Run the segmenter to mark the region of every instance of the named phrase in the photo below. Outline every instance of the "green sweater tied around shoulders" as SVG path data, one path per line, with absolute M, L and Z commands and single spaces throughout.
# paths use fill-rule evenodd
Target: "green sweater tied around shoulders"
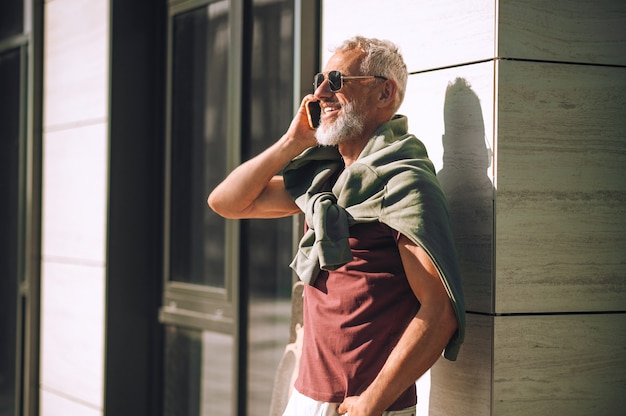
M 444 195 L 435 174 L 435 169 L 422 142 L 408 132 L 407 117 L 398 115 L 379 127 L 354 163 L 346 168 L 336 147 L 312 147 L 292 160 L 282 171 L 287 190 L 304 213 L 308 228 L 300 242 L 298 251 L 291 266 L 304 283 L 312 285 L 321 270 L 335 270 L 353 259 L 348 240 L 350 226 L 357 223 L 381 222 L 404 235 L 426 252 L 435 265 L 452 303 L 459 327 L 445 348 L 444 355 L 447 359 L 455 360 L 464 338 L 465 326 L 465 311 L 459 266 Z

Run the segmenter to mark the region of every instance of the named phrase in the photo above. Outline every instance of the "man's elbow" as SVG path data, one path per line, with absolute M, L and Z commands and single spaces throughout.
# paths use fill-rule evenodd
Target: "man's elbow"
M 420 313 L 423 311 L 425 317 L 429 316 L 435 326 L 443 338 L 448 339 L 453 336 L 458 329 L 459 325 L 453 304 L 447 296 L 444 298 L 440 298 L 436 301 L 432 302 L 427 305 L 423 304 L 420 309 Z
M 213 193 L 210 193 L 207 199 L 207 203 L 210 208 L 214 211 L 219 214 L 219 203 Z
M 225 218 L 233 219 L 238 218 L 229 208 L 229 204 L 227 203 L 214 192 L 213 192 L 208 195 L 207 202 L 208 206 L 216 213 L 221 216 Z

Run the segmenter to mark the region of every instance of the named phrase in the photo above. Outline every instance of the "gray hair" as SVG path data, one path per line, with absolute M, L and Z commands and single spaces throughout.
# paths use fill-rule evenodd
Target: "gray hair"
M 397 45 L 390 41 L 360 36 L 356 36 L 346 40 L 331 52 L 345 52 L 357 49 L 364 53 L 364 57 L 361 63 L 360 69 L 363 75 L 374 75 L 383 76 L 396 82 L 397 86 L 397 91 L 395 99 L 395 111 L 399 108 L 405 96 L 408 75 L 406 65 Z

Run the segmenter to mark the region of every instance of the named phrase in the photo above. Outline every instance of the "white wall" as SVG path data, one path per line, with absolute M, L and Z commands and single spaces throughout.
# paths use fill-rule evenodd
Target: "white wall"
M 107 142 L 108 102 L 108 0 L 49 0 L 45 2 L 44 49 L 43 221 L 42 276 L 41 416 L 102 415 L 103 398 L 105 261 L 108 146 Z

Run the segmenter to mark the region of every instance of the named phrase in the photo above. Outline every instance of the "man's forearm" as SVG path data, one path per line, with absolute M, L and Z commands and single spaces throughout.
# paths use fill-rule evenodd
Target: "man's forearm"
M 275 178 L 276 174 L 292 159 L 308 147 L 286 135 L 262 153 L 244 163 L 232 171 L 223 182 L 218 185 L 209 195 L 208 204 L 217 213 L 227 218 L 280 217 L 298 212 L 297 207 L 284 191 L 284 187 L 280 178 Z
M 279 170 L 293 157 L 286 145 L 283 138 L 257 156 L 234 169 L 209 195 L 208 204 L 217 213 L 229 218 L 240 218 L 246 215 L 255 201 L 262 193 Z
M 207 201 L 210 207 L 219 214 L 227 218 L 242 218 L 277 217 L 289 215 L 298 212 L 298 208 L 286 192 L 281 178 L 275 178 L 276 174 L 292 159 L 306 149 L 317 144 L 313 131 L 308 125 L 304 103 L 312 97 L 306 96 L 285 134 L 273 145 L 257 156 L 244 163 L 232 171 L 223 182 L 218 185 L 211 193 Z
M 359 398 L 368 403 L 375 415 L 381 414 L 413 383 L 434 365 L 439 358 L 448 341 L 456 329 L 456 319 L 450 305 L 449 310 L 443 311 L 441 316 L 433 318 L 433 313 L 422 310 L 411 320 L 403 335 L 374 381 Z

